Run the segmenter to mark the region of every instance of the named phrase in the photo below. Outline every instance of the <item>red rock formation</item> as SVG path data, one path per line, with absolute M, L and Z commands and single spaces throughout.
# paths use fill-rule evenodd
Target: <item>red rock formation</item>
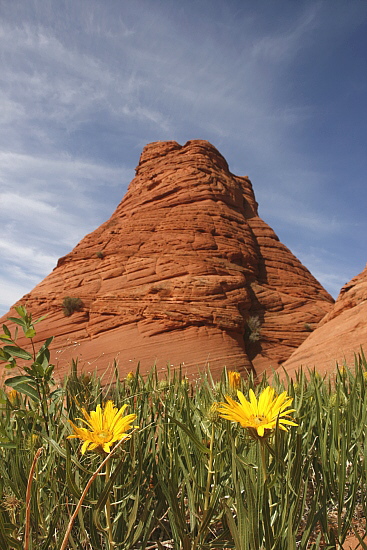
M 367 332 L 366 328 L 367 308 L 367 267 L 342 288 L 333 308 L 322 320 L 317 327 L 283 365 L 290 377 L 301 365 L 306 368 L 315 368 L 322 374 L 329 373 L 335 371 L 336 363 L 340 365 L 346 364 L 350 366 L 354 366 L 354 356 L 361 351 L 361 346 L 367 353 Z
M 196 140 L 182 146 L 173 141 L 152 143 L 144 148 L 136 173 L 124 198 L 110 219 L 86 237 L 67 255 L 60 259 L 54 271 L 17 303 L 26 305 L 35 317 L 48 313 L 48 320 L 38 325 L 37 339 L 41 341 L 51 335 L 56 335 L 52 351 L 59 375 L 64 374 L 72 357 L 80 356 L 80 365 L 86 370 L 97 369 L 101 374 L 116 357 L 122 375 L 135 368 L 139 360 L 144 372 L 156 361 L 160 368 L 182 363 L 187 373 L 197 372 L 198 368 L 209 364 L 214 375 L 225 365 L 241 370 L 254 369 L 259 372 L 284 362 L 291 353 L 308 335 L 305 323 L 315 324 L 331 309 L 333 300 L 309 272 L 278 239 L 274 232 L 258 216 L 257 207 L 250 179 L 230 174 L 226 161 L 209 142 Z M 64 296 L 78 297 L 84 302 L 83 310 L 65 318 L 62 304 Z

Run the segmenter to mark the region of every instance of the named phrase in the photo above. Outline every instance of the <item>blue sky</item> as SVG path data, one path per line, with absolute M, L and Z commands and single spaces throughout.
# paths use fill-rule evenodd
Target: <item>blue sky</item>
M 0 315 L 54 269 L 58 258 L 70 251 L 80 239 L 109 218 L 125 193 L 144 145 L 156 140 L 175 140 L 182 144 L 191 139 L 208 139 L 225 157 L 233 174 L 251 177 L 261 216 L 335 298 L 344 284 L 364 268 L 366 261 L 367 160 L 366 155 L 367 113 L 367 3 L 363 0 L 304 1 L 284 0 L 107 0 L 1 0 L 0 5 Z

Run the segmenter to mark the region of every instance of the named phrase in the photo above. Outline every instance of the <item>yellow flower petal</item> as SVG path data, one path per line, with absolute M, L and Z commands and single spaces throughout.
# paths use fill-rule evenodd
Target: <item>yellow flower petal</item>
M 257 428 L 257 432 L 260 437 L 263 437 L 264 435 L 265 430 L 264 426 L 260 426 Z

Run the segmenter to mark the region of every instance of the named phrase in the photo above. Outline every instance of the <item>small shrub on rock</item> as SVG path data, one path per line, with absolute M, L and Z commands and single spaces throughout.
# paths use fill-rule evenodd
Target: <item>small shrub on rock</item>
M 70 316 L 75 312 L 81 311 L 84 305 L 82 301 L 79 297 L 75 297 L 67 296 L 63 299 L 62 307 L 63 305 L 63 312 L 65 316 Z
M 252 316 L 248 318 L 246 323 L 247 325 L 246 329 L 247 337 L 250 342 L 255 342 L 260 340 L 261 338 L 261 322 L 258 316 Z

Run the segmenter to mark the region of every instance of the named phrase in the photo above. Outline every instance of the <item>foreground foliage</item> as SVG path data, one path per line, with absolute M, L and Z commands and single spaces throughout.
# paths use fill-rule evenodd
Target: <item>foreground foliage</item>
M 366 484 L 367 476 L 367 363 L 362 353 L 352 369 L 337 368 L 333 379 L 324 379 L 314 372 L 299 372 L 296 379 L 282 383 L 276 378 L 256 381 L 250 376 L 247 381 L 225 368 L 220 381 L 214 382 L 208 370 L 189 383 L 179 368 L 159 375 L 154 367 L 144 378 L 138 370 L 120 381 L 116 364 L 108 385 L 94 376 L 78 373 L 77 363 L 73 362 L 70 374 L 60 388 L 54 386 L 48 348 L 52 337 L 38 350 L 34 349 L 35 322 L 24 308 L 17 308 L 18 318 L 11 319 L 29 339 L 31 352 L 17 347 L 17 337 L 4 324 L 0 357 L 11 369 L 22 369 L 6 380 L 0 396 L 0 548 L 29 550 L 158 549 L 171 548 L 181 550 L 235 548 L 239 550 L 282 550 L 341 547 L 348 532 L 355 529 L 360 517 L 366 518 L 367 506 Z M 238 389 L 244 404 L 248 397 L 253 407 L 257 406 L 256 395 L 268 404 L 286 392 L 277 403 L 293 407 L 290 422 L 273 415 L 263 431 L 222 418 L 223 407 L 236 402 Z M 126 410 L 136 429 L 126 419 L 121 443 L 111 443 L 82 437 L 84 455 L 78 437 L 85 434 L 78 419 L 94 419 L 87 427 L 93 431 L 105 412 L 114 428 L 118 413 Z M 79 436 L 69 439 L 74 430 Z M 124 432 L 128 423 L 128 438 Z

